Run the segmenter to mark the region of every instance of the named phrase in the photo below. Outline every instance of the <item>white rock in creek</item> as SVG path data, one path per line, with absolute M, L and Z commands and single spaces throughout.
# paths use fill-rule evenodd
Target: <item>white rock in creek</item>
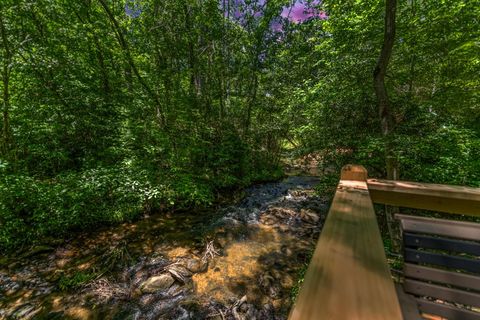
M 153 293 L 159 291 L 164 291 L 168 289 L 174 282 L 175 281 L 173 277 L 169 274 L 163 274 L 159 276 L 154 276 L 148 279 L 144 282 L 141 284 L 140 289 L 142 293 Z
M 186 283 L 188 280 L 188 278 L 192 276 L 192 273 L 187 269 L 183 266 L 178 264 L 173 264 L 167 267 L 167 271 L 176 279 L 182 283 Z

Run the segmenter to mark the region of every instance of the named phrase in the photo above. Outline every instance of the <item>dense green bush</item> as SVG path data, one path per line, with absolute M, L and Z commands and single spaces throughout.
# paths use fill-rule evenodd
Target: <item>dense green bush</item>
M 405 134 L 396 136 L 395 143 L 395 151 L 400 167 L 400 178 L 404 180 L 410 180 L 437 183 L 467 185 L 475 187 L 480 186 L 480 138 L 472 130 L 443 126 L 436 130 L 415 136 Z M 364 164 L 371 169 L 373 175 L 382 175 L 384 168 L 383 158 L 384 150 L 381 138 L 371 138 L 364 145 L 350 160 Z
M 60 236 L 73 229 L 82 229 L 101 223 L 111 223 L 131 219 L 137 216 L 147 204 L 156 200 L 161 196 L 168 197 L 168 189 L 159 187 L 153 188 L 141 175 L 133 176 L 129 175 L 127 171 L 120 168 L 103 168 L 89 170 L 79 173 L 66 173 L 49 180 L 40 180 L 24 175 L 3 174 L 0 183 L 0 206 L 1 210 L 0 247 L 5 248 L 11 248 L 20 244 L 27 244 L 41 237 L 54 234 Z
M 168 175 L 153 174 L 127 164 L 115 167 L 103 167 L 76 172 L 67 172 L 50 179 L 40 179 L 27 175 L 9 173 L 4 162 L 0 182 L 0 250 L 7 250 L 29 244 L 46 236 L 64 237 L 70 230 L 85 230 L 93 226 L 115 223 L 134 219 L 143 213 L 162 208 L 200 206 L 211 205 L 219 185 L 207 179 L 177 170 L 171 170 Z M 227 185 L 244 185 L 256 180 L 279 177 L 279 171 L 260 171 L 252 170 L 252 174 L 246 175 L 244 179 L 236 178 L 235 182 Z M 228 173 L 225 174 L 223 181 L 228 181 Z
M 188 184 L 185 179 L 180 179 L 172 186 L 165 184 L 152 185 L 144 172 L 138 172 L 124 168 L 99 168 L 84 171 L 80 173 L 74 172 L 63 174 L 53 179 L 47 180 L 38 180 L 28 176 L 16 174 L 3 174 L 0 183 L 0 206 L 1 210 L 0 247 L 7 248 L 29 243 L 44 236 L 53 234 L 60 237 L 70 230 L 75 229 L 85 229 L 93 225 L 113 223 L 133 219 L 146 210 L 159 207 L 159 203 L 174 204 L 176 199 L 186 200 L 196 203 L 207 203 L 211 201 L 208 195 L 198 191 L 193 183 Z

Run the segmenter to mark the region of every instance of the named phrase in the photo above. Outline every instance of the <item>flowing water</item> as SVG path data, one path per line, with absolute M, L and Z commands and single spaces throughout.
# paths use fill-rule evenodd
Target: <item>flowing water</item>
M 248 188 L 242 201 L 233 205 L 214 210 L 153 215 L 142 220 L 75 236 L 70 240 L 55 247 L 36 247 L 26 254 L 2 260 L 0 268 L 0 319 L 217 319 L 286 319 L 292 303 L 292 290 L 297 283 L 299 275 L 314 247 L 327 211 L 326 201 L 313 193 L 312 187 L 318 182 L 318 178 L 306 176 L 291 176 L 280 182 L 259 184 Z

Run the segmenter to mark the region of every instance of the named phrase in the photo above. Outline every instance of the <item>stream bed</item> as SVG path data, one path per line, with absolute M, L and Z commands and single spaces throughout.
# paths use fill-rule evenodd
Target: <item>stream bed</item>
M 298 281 L 299 273 L 306 264 L 314 248 L 328 210 L 327 200 L 314 194 L 313 187 L 320 180 L 311 176 L 290 176 L 282 181 L 255 185 L 245 190 L 245 197 L 238 203 L 220 208 L 202 211 L 152 215 L 141 220 L 74 236 L 70 240 L 55 247 L 36 247 L 26 255 L 4 259 L 0 268 L 0 319 L 212 319 L 217 320 L 286 319 L 292 304 L 292 292 Z

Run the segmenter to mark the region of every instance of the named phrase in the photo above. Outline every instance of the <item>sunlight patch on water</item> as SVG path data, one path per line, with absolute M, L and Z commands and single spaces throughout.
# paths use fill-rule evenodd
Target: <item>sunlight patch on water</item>
M 274 253 L 279 253 L 283 245 L 291 244 L 294 239 L 289 236 L 280 234 L 278 230 L 268 226 L 259 225 L 255 231 L 248 235 L 248 238 L 243 241 L 234 242 L 226 247 L 223 257 L 218 257 L 205 273 L 196 274 L 192 277 L 197 294 L 212 297 L 219 301 L 226 302 L 229 298 L 241 295 L 247 295 L 249 299 L 256 298 L 262 295 L 259 286 L 259 276 L 268 271 L 265 264 L 261 262 L 263 258 Z

